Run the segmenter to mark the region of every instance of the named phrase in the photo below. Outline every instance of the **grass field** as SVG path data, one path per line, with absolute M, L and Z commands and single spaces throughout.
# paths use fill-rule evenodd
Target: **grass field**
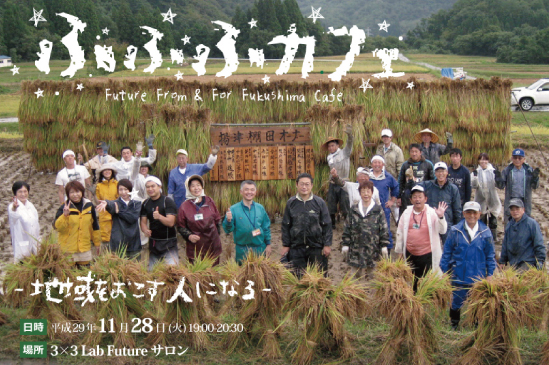
M 538 79 L 544 77 L 549 77 L 549 67 L 545 65 L 510 64 L 502 63 L 497 63 L 495 57 L 469 56 L 449 55 L 427 54 L 405 54 L 411 61 L 428 63 L 442 68 L 447 67 L 463 67 L 469 76 L 488 78 L 494 76 L 516 80 L 513 86 L 528 86 L 531 82 L 520 81 L 522 79 Z

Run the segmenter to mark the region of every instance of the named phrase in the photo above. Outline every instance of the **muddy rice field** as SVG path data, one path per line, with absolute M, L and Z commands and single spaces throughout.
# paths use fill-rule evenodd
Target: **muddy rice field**
M 23 151 L 22 140 L 14 139 L 0 139 L 0 168 L 2 172 L 0 178 L 2 182 L 0 192 L 0 283 L 4 274 L 4 268 L 6 264 L 13 261 L 13 257 L 8 219 L 7 208 L 12 199 L 11 187 L 14 182 L 20 180 L 26 180 L 30 185 L 31 189 L 29 199 L 35 206 L 39 215 L 42 238 L 51 232 L 53 220 L 59 205 L 55 183 L 56 172 L 44 172 L 36 171 L 31 163 L 30 155 Z M 539 222 L 546 241 L 549 239 L 549 174 L 543 158 L 540 152 L 535 150 L 526 150 L 527 162 L 534 167 L 540 167 L 541 171 L 540 187 L 533 194 L 533 209 L 532 216 Z M 329 275 L 338 282 L 349 270 L 348 265 L 343 262 L 340 246 L 343 224 L 340 220 L 334 233 L 332 251 L 329 261 Z M 280 259 L 279 251 L 281 247 L 281 236 L 280 225 L 277 220 L 272 226 L 273 259 Z M 234 254 L 234 250 L 231 237 L 222 232 L 222 239 L 224 252 L 222 257 L 224 262 Z M 502 217 L 499 217 L 497 251 L 499 251 L 503 233 Z M 180 250 L 180 257 L 185 258 L 184 250 Z M 500 198 L 504 199 L 503 191 L 499 191 Z M 394 235 L 394 225 L 392 224 L 392 230 Z

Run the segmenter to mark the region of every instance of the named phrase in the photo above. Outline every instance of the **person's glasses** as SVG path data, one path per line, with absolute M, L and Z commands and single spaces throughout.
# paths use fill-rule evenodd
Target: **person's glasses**
M 511 158 L 516 159 L 520 159 L 518 160 L 525 158 L 521 156 L 514 156 Z

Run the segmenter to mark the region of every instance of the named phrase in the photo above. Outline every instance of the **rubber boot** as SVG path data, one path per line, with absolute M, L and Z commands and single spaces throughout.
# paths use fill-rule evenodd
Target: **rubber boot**
M 335 229 L 336 227 L 336 216 L 335 214 L 331 214 L 330 217 L 331 217 L 332 225 L 332 229 Z
M 454 310 L 455 309 L 450 309 L 450 313 L 451 325 L 453 330 L 457 330 L 460 320 L 460 309 Z

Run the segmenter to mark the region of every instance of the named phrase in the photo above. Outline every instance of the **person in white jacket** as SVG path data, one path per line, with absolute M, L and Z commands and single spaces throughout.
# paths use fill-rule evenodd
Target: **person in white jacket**
M 488 226 L 492 234 L 495 243 L 497 239 L 497 217 L 502 213 L 502 204 L 497 193 L 495 177 L 494 173 L 495 169 L 489 162 L 489 156 L 485 153 L 481 153 L 478 158 L 479 167 L 471 173 L 471 180 L 472 188 L 476 189 L 475 196 L 475 201 L 481 205 L 481 216 L 480 220 Z
M 446 202 L 440 202 L 437 209 L 427 206 L 427 198 L 423 186 L 417 185 L 411 189 L 411 200 L 413 205 L 407 207 L 401 216 L 399 222 L 395 250 L 399 258 L 404 257 L 412 267 L 413 273 L 416 279 L 414 282 L 414 293 L 417 289 L 417 285 L 418 279 L 424 276 L 430 270 L 441 272 L 439 266 L 442 255 L 442 246 L 440 238 L 440 234 L 446 233 L 447 225 L 444 214 L 447 207 Z
M 136 151 L 136 157 L 132 156 L 133 150 L 128 146 L 122 147 L 121 152 L 122 157 L 120 161 L 116 165 L 118 171 L 116 178 L 119 182 L 123 178 L 131 180 L 135 159 L 137 157 L 141 157 L 141 158 L 141 161 L 145 161 L 152 165 L 156 161 L 157 151 L 153 147 L 154 135 L 151 135 L 145 139 L 149 149 L 148 157 L 142 157 L 142 150 Z
M 38 213 L 34 206 L 28 199 L 28 195 L 31 187 L 24 181 L 18 181 L 13 184 L 12 189 L 14 195 L 13 202 L 8 205 L 8 215 L 14 255 L 14 262 L 16 263 L 22 260 L 26 257 L 37 253 L 40 237 L 40 228 L 39 224 Z
M 365 182 L 370 180 L 370 171 L 363 167 L 359 167 L 356 172 L 357 182 L 353 183 L 342 179 L 338 176 L 335 168 L 332 168 L 330 172 L 332 180 L 334 184 L 342 187 L 345 192 L 347 192 L 349 199 L 349 207 L 351 207 L 355 204 L 358 204 L 362 199 L 359 191 L 359 187 L 360 183 Z M 378 188 L 374 187 L 372 198 L 375 204 L 381 205 Z

